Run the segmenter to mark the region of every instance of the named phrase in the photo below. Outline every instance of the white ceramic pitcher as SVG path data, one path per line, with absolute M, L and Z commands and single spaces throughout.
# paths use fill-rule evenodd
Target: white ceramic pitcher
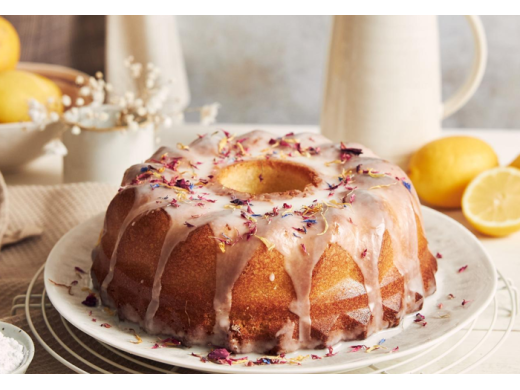
M 487 48 L 484 31 L 479 16 L 465 16 L 471 27 L 475 43 L 475 52 L 472 68 L 468 78 L 456 93 L 445 102 L 441 103 L 441 84 L 437 16 L 335 16 L 329 52 L 328 70 L 321 119 L 321 128 L 324 135 L 336 141 L 344 140 L 360 142 L 381 156 L 405 168 L 411 154 L 425 143 L 439 137 L 442 119 L 452 114 L 464 105 L 477 89 L 484 73 L 487 56 Z

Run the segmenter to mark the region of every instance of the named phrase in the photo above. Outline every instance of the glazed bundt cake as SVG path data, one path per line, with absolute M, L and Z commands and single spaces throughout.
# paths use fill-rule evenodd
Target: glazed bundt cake
M 178 144 L 176 149 L 160 148 L 146 163 L 133 166 L 126 171 L 120 190 L 108 207 L 99 242 L 93 252 L 92 274 L 104 304 L 117 309 L 121 318 L 137 322 L 148 332 L 175 336 L 186 345 L 215 345 L 237 352 L 280 353 L 305 348 L 323 348 L 344 340 L 363 339 L 381 329 L 397 326 L 405 314 L 419 310 L 425 297 L 435 292 L 436 260 L 427 247 L 418 198 L 405 173 L 395 165 L 380 159 L 361 145 L 349 143 L 335 144 L 318 134 L 288 134 L 281 138 L 263 131 L 253 131 L 238 137 L 222 132 L 201 136 L 188 146 Z

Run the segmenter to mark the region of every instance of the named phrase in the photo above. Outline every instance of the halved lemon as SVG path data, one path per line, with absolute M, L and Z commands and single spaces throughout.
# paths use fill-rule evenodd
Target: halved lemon
M 504 236 L 520 230 L 520 169 L 509 167 L 500 167 L 485 171 L 472 180 L 464 192 L 462 200 L 462 209 L 465 216 L 474 228 L 479 231 L 488 235 L 495 236 Z

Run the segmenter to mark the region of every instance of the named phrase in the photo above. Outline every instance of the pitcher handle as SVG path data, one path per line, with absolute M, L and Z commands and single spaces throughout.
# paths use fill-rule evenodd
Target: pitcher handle
M 471 71 L 469 76 L 461 87 L 449 98 L 445 102 L 442 107 L 442 119 L 446 118 L 461 108 L 472 96 L 480 84 L 485 70 L 487 58 L 487 45 L 485 33 L 481 20 L 478 15 L 465 15 L 466 19 L 470 25 L 475 43 L 475 51 Z

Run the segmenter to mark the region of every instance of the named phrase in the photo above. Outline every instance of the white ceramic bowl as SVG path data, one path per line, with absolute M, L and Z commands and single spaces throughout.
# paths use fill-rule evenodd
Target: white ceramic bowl
M 21 122 L 19 123 L 12 123 L 0 124 L 0 170 L 5 171 L 14 169 L 37 158 L 43 154 L 45 145 L 55 138 L 59 137 L 65 126 L 61 123 L 55 123 L 48 126 L 41 131 L 38 126 L 31 122 Z M 89 76 L 79 71 L 62 66 L 34 63 L 19 63 L 17 69 L 32 72 L 41 75 L 50 79 L 56 83 L 63 93 L 69 95 L 73 100 L 79 95 L 79 89 L 75 83 L 76 77 L 82 75 L 87 81 Z
M 24 348 L 24 359 L 21 365 L 10 374 L 24 374 L 27 370 L 29 366 L 33 359 L 35 351 L 34 343 L 30 337 L 26 332 L 14 325 L 4 322 L 0 322 L 0 331 L 4 336 L 12 338 L 19 342 Z

